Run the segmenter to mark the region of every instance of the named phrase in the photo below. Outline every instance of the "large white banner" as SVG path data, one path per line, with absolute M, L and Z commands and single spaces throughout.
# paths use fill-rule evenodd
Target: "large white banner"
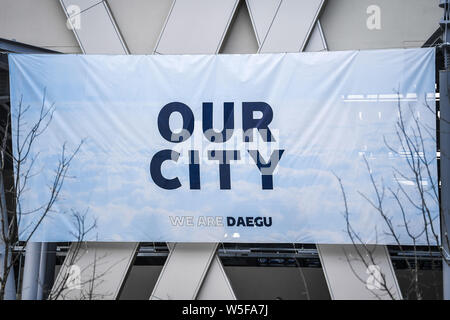
M 21 239 L 25 239 L 40 222 L 32 237 L 33 241 L 73 241 L 80 235 L 80 221 L 73 212 L 82 213 L 84 228 L 97 224 L 83 239 L 101 241 L 262 242 L 350 243 L 349 229 L 353 230 L 361 241 L 372 243 L 395 243 L 388 227 L 393 226 L 401 242 L 410 243 L 405 226 L 420 234 L 419 242 L 424 242 L 422 201 L 427 204 L 427 211 L 439 231 L 436 184 L 435 101 L 435 54 L 433 49 L 242 55 L 123 56 L 103 55 L 9 55 L 13 141 L 16 134 L 24 140 L 42 115 L 51 114 L 40 125 L 39 134 L 33 141 L 25 167 L 33 163 L 31 174 L 21 195 L 19 206 Z M 72 160 L 58 197 L 46 216 L 41 220 L 42 206 L 48 202 L 63 146 L 68 157 L 82 141 L 81 147 Z M 420 148 L 410 153 L 405 136 L 419 142 Z M 409 164 L 417 161 L 422 170 L 419 179 Z M 20 151 L 13 142 L 15 156 Z

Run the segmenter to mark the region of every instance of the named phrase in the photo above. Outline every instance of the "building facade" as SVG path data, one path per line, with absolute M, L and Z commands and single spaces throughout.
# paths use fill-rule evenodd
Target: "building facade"
M 50 52 L 70 54 L 245 54 L 405 48 L 436 46 L 442 33 L 439 26 L 443 11 L 435 0 L 201 0 L 0 0 L 0 49 L 4 52 L 39 53 Z M 370 291 L 370 273 L 364 264 L 358 265 L 355 270 L 349 266 L 346 254 L 356 255 L 354 246 L 344 245 L 284 244 L 255 244 L 119 243 L 86 243 L 81 246 L 65 243 L 52 244 L 34 243 L 24 251 L 18 246 L 15 253 L 24 256 L 14 269 L 19 296 L 26 299 L 41 299 L 52 296 L 51 292 L 68 281 L 64 275 L 69 271 L 83 279 L 95 269 L 102 279 L 94 289 L 85 282 L 75 280 L 75 287 L 64 290 L 65 298 L 82 299 L 89 287 L 96 292 L 91 297 L 99 299 L 370 299 L 379 298 Z M 374 246 L 373 251 L 381 270 L 393 288 L 396 298 L 408 298 L 409 275 L 404 258 L 405 250 L 392 246 Z M 436 247 L 431 254 L 423 247 L 419 254 L 420 282 L 426 299 L 442 298 L 442 265 Z M 8 101 L 7 64 L 2 56 L 0 101 L 6 105 Z M 100 256 L 105 258 L 97 267 L 95 261 Z M 69 263 L 71 254 L 77 258 Z

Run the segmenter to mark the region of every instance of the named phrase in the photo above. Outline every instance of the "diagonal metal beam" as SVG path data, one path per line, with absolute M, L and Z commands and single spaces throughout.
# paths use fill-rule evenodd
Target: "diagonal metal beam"
M 369 245 L 365 248 L 361 245 L 351 245 L 317 245 L 319 255 L 331 297 L 335 300 L 379 300 L 402 299 L 402 295 L 397 280 L 387 247 L 379 245 Z M 361 255 L 364 259 L 365 263 L 361 260 Z
M 304 50 L 306 52 L 313 52 L 328 51 L 328 49 L 324 34 L 319 20 L 317 20 L 313 30 L 309 38 L 306 46 Z
M 212 261 L 208 271 L 204 279 L 200 290 L 197 295 L 196 300 L 237 300 L 230 282 L 226 274 L 221 261 L 219 257 L 216 252 Z
M 288 52 L 299 52 L 304 51 L 310 36 L 313 31 L 320 12 L 324 4 L 324 0 L 246 0 L 247 4 L 260 47 L 258 52 L 265 53 Z
M 218 53 L 240 0 L 198 0 L 194 1 L 184 0 L 174 0 L 170 11 L 160 35 L 153 53 L 162 54 L 211 54 Z
M 171 300 L 175 299 L 192 300 L 196 299 L 198 293 L 201 287 L 207 273 L 210 265 L 217 251 L 217 243 L 173 243 L 168 244 L 170 251 L 169 255 L 163 268 L 150 298 L 152 300 Z
M 111 243 L 89 242 L 80 244 L 72 243 L 68 252 L 65 260 L 58 274 L 49 297 L 50 299 L 67 300 L 95 300 L 99 299 L 104 300 L 112 300 L 118 298 L 127 275 L 134 261 L 138 249 L 139 243 L 129 242 L 121 243 L 117 242 Z
M 265 38 L 277 12 L 282 0 L 246 0 L 247 7 L 249 12 L 255 33 L 259 45 L 260 47 Z
M 168 243 L 170 252 L 156 284 L 151 295 L 150 300 L 171 300 L 175 299 L 192 300 L 235 300 L 236 298 L 220 259 L 217 254 L 218 243 Z
M 105 0 L 60 0 L 61 5 L 68 19 L 68 23 L 73 31 L 83 53 L 96 54 L 128 54 L 129 52 L 107 4 Z

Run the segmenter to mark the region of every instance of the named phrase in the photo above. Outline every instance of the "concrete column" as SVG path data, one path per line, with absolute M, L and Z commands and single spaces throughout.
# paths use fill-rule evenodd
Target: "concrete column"
M 36 300 L 42 300 L 43 298 L 45 283 L 45 277 L 47 265 L 47 243 L 43 242 L 41 245 L 40 260 L 39 265 L 38 282 L 37 287 Z
M 14 270 L 12 267 L 9 272 L 5 290 L 4 299 L 7 300 L 16 300 L 16 290 L 14 274 Z M 0 200 L 2 205 L 2 209 L 3 209 L 1 213 L 5 222 L 6 222 L 4 226 L 6 231 L 7 223 L 8 225 L 8 220 L 6 208 L 6 204 L 4 192 L 3 177 L 0 172 Z M 5 250 L 5 244 L 0 236 L 0 275 L 4 276 L 3 275 L 4 270 L 3 269 L 3 265 Z M 11 252 L 9 252 L 9 261 L 11 258 Z
M 25 263 L 24 268 L 23 274 L 22 293 L 22 300 L 36 300 L 37 298 L 38 285 L 40 264 L 41 252 L 41 242 L 29 242 L 26 247 Z
M 16 290 L 14 273 L 14 269 L 12 267 L 9 272 L 6 284 L 4 298 L 6 300 L 15 300 L 16 298 Z M 0 241 L 0 275 L 3 276 L 3 262 L 5 252 L 5 248 L 4 243 Z M 9 253 L 9 255 L 8 259 L 11 260 L 11 253 Z

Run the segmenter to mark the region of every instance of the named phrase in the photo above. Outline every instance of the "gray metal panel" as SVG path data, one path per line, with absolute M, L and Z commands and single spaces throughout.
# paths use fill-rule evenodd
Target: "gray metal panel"
M 103 299 L 101 300 L 117 299 L 128 272 L 131 267 L 138 249 L 138 243 L 110 243 L 90 242 L 82 244 L 74 260 L 70 259 L 76 252 L 76 244 L 72 244 L 62 267 L 61 267 L 50 295 L 50 299 L 69 299 L 73 300 L 90 299 Z M 68 276 L 73 265 L 75 265 L 81 272 L 79 281 L 80 287 L 78 288 L 68 286 Z
M 80 9 L 80 11 L 84 11 L 104 1 L 102 0 L 59 0 L 65 5 L 63 6 L 68 7 L 71 5 L 75 5 L 79 7 Z
M 131 54 L 151 54 L 155 48 L 158 38 L 163 27 L 173 2 L 172 0 L 129 0 L 125 1 L 121 0 L 108 0 L 109 6 L 118 27 Z
M 60 0 L 62 6 L 67 17 L 69 17 L 70 13 L 68 9 L 70 5 L 77 5 L 86 9 L 82 10 L 80 14 L 72 16 L 71 18 L 79 18 L 79 28 L 73 28 L 73 31 L 81 48 L 83 53 L 96 54 L 127 54 L 128 50 L 123 40 L 107 5 L 106 2 L 100 2 L 89 7 L 91 1 L 69 0 Z
M 236 300 L 236 297 L 229 281 L 219 257 L 215 254 L 208 271 L 197 296 L 197 300 Z
M 304 50 L 306 52 L 313 52 L 328 51 L 326 41 L 323 34 L 320 22 L 318 19 L 311 34 L 306 46 Z
M 266 36 L 261 45 L 260 50 L 261 53 L 289 52 L 296 52 L 303 51 L 324 2 L 324 0 L 283 0 L 280 5 Z
M 257 39 L 259 46 L 263 42 L 272 23 L 282 0 L 246 0 L 247 6 L 250 14 Z
M 438 6 L 438 0 L 343 0 L 335 1 L 331 0 L 326 3 L 320 18 L 329 50 L 345 50 L 420 47 L 433 33 L 438 27 L 439 21 L 442 15 L 442 10 Z M 380 10 L 380 29 L 369 29 L 366 24 L 374 13 L 369 6 L 378 6 Z
M 196 298 L 209 267 L 216 253 L 217 247 L 217 243 L 176 243 L 171 245 L 171 249 L 169 255 L 163 268 L 150 298 L 152 300 L 176 300 L 180 299 L 193 300 Z
M 164 54 L 211 54 L 218 53 L 229 25 L 239 1 L 237 0 L 175 0 L 172 7 L 154 51 L 155 53 Z
M 66 17 L 58 1 L 52 0 L 19 0 L 2 0 L 0 12 L 0 38 L 16 41 L 65 53 L 81 53 L 80 49 L 73 32 L 66 27 Z
M 284 4 L 282 0 L 246 0 L 247 5 L 249 10 L 252 22 L 257 39 L 260 46 L 266 39 L 269 30 L 274 23 L 281 24 L 285 23 L 285 20 L 275 20 L 279 10 Z M 304 51 L 312 52 L 323 51 L 327 50 L 327 46 L 325 40 L 319 20 L 317 20 L 312 30 L 306 45 Z M 302 35 L 301 33 L 297 33 L 296 29 L 292 29 L 288 36 L 282 33 L 279 34 L 278 38 L 292 41 L 296 41 L 297 37 Z M 305 35 L 308 39 L 308 34 Z
M 353 245 L 317 245 L 319 255 L 325 276 L 332 299 L 339 300 L 355 300 L 392 299 L 385 290 L 374 287 L 377 283 L 372 281 L 370 277 L 370 273 L 365 264 L 361 259 Z M 370 245 L 366 247 L 372 252 L 372 256 L 375 263 L 373 263 L 361 245 L 357 245 L 364 258 L 368 265 L 373 265 L 380 270 L 380 274 L 384 275 L 386 287 L 387 287 L 395 299 L 402 299 L 401 293 L 388 251 L 386 246 L 378 246 Z

